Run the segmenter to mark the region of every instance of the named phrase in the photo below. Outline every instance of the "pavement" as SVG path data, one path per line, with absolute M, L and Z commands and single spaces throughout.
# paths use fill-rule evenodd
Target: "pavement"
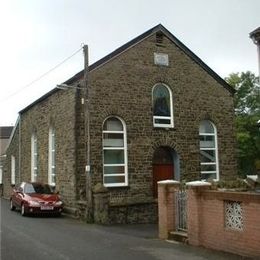
M 221 260 L 228 260 L 251 259 L 236 255 L 198 247 L 183 244 L 172 241 L 168 242 L 163 240 L 158 239 L 158 234 L 157 225 L 146 224 L 132 225 L 111 225 L 107 226 L 90 224 L 64 216 L 59 218 L 47 217 L 22 217 L 18 211 L 10 211 L 8 201 L 1 199 L 1 228 L 0 232 L 1 246 L 0 260 L 58 260 L 104 260 L 190 260 L 206 260 L 210 259 Z
M 260 258 L 253 258 L 241 256 L 234 254 L 214 250 L 202 247 L 198 247 L 185 244 L 176 241 L 168 240 L 160 240 L 158 237 L 158 225 L 152 224 L 127 224 L 123 225 L 119 224 L 120 225 L 103 226 L 103 229 L 107 231 L 131 237 L 141 238 L 151 242 L 158 245 L 160 244 L 165 246 L 162 248 L 158 249 L 158 247 L 150 248 L 148 252 L 156 258 L 154 259 L 167 260 L 212 260 L 245 260 L 260 259 Z M 140 245 L 139 249 L 144 251 L 144 247 Z

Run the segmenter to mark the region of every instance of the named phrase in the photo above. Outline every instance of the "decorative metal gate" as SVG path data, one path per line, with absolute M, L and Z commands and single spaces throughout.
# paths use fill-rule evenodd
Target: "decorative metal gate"
M 183 188 L 176 192 L 176 214 L 176 230 L 186 232 L 187 230 L 187 193 L 185 187 L 181 187 Z

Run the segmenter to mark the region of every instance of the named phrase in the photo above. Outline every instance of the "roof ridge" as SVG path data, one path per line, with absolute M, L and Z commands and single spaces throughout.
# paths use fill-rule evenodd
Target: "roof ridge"
M 235 89 L 231 86 L 221 77 L 214 71 L 194 53 L 175 36 L 165 27 L 160 23 L 155 26 L 140 35 L 139 35 L 113 51 L 102 58 L 98 60 L 89 66 L 89 71 L 91 71 L 102 65 L 103 65 L 109 61 L 113 58 L 117 56 L 127 49 L 134 45 L 143 40 L 147 37 L 161 30 L 167 38 L 177 45 L 180 49 L 200 66 L 217 81 L 224 87 L 233 94 L 235 93 Z M 70 84 L 81 78 L 84 74 L 84 70 L 82 70 L 64 83 L 66 84 Z

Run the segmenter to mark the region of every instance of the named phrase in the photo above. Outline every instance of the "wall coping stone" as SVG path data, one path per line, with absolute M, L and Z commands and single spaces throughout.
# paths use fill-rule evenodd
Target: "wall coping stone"
M 115 202 L 109 203 L 109 206 L 114 207 L 119 207 L 132 206 L 138 205 L 153 204 L 157 204 L 155 205 L 159 204 L 155 201 L 153 200 L 147 200 L 145 201 L 129 202 L 117 202 L 119 203 Z
M 203 196 L 207 196 L 207 199 L 211 199 L 228 200 L 235 200 L 247 202 L 252 203 L 260 203 L 260 193 L 251 191 L 245 192 L 234 191 L 230 191 L 226 190 L 227 191 L 219 190 L 206 190 L 203 192 Z
M 164 180 L 156 182 L 160 185 L 161 184 L 180 184 L 180 182 L 175 180 Z
M 199 186 L 211 186 L 212 184 L 208 182 L 202 181 L 190 181 L 192 182 L 188 182 L 187 181 L 186 186 L 198 187 Z

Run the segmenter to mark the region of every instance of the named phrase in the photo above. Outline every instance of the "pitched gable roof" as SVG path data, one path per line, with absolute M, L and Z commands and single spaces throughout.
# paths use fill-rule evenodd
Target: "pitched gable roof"
M 13 128 L 13 126 L 1 126 L 0 129 L 0 139 L 9 139 L 11 135 Z
M 187 55 L 198 64 L 220 84 L 233 94 L 235 93 L 235 89 L 232 87 L 215 72 L 208 66 L 197 56 L 187 47 L 179 40 L 169 31 L 161 24 L 159 24 L 142 34 L 133 39 L 112 52 L 89 66 L 89 71 L 91 71 L 103 65 L 119 55 L 128 49 L 152 35 L 159 32 L 163 33 L 164 35 L 178 47 Z M 82 71 L 78 73 L 64 83 L 67 84 L 71 84 L 77 80 L 78 80 L 83 77 L 84 73 L 84 69 Z
M 187 55 L 200 66 L 219 83 L 225 88 L 232 94 L 235 94 L 235 89 L 232 87 L 215 72 L 208 66 L 197 56 L 161 24 L 159 24 L 152 28 L 123 45 L 104 57 L 89 66 L 89 70 L 90 72 L 105 64 L 124 52 L 125 51 L 131 48 L 148 37 L 156 33 L 161 32 Z M 26 111 L 31 107 L 45 99 L 54 93 L 61 90 L 56 88 L 55 88 L 44 95 L 19 112 L 20 114 Z M 84 69 L 63 83 L 70 85 L 78 81 L 84 77 Z

